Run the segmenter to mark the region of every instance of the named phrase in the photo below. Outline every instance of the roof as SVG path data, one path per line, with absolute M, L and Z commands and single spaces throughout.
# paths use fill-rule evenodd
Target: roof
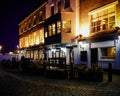
M 79 41 L 87 41 L 90 42 L 88 41 L 93 42 L 104 41 L 108 40 L 112 40 L 118 38 L 118 34 L 120 34 L 119 30 L 104 30 L 104 31 L 93 33 L 87 37 L 82 37 L 84 36 L 80 34 L 80 35 L 76 37 L 78 40 Z
M 24 18 L 21 18 L 20 23 L 22 21 L 27 17 L 38 8 L 43 4 L 48 1 L 46 0 L 41 0 L 37 3 L 36 4 L 36 5 L 30 8 L 27 13 L 22 17 Z

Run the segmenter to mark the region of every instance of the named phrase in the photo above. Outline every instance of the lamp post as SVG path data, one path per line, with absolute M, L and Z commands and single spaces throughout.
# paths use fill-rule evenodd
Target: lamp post
M 0 44 L 0 52 L 1 54 L 2 47 Z

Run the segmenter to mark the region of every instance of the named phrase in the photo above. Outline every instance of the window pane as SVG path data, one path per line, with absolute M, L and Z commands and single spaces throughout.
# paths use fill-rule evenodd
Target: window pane
M 55 55 L 56 53 L 56 58 L 59 58 L 59 53 L 60 55 L 59 51 L 56 51 Z
M 113 16 L 109 18 L 109 23 L 114 22 L 115 22 L 115 16 Z
M 53 35 L 52 34 L 52 30 L 51 32 L 52 29 L 50 24 L 48 28 L 49 32 L 49 36 Z
M 102 30 L 107 30 L 108 28 L 108 18 L 106 18 L 102 20 Z
M 34 24 L 32 25 L 36 25 L 37 21 L 36 15 L 34 18 Z
M 46 26 L 45 31 L 45 38 L 49 37 L 48 36 L 48 31 Z
M 56 32 L 55 28 L 56 30 L 55 25 L 56 24 L 52 24 L 52 30 L 53 34 L 51 35 L 55 35 L 55 30 Z
M 109 29 L 113 29 L 115 25 L 115 16 L 113 16 L 109 18 Z
M 100 31 L 101 21 L 99 19 L 97 22 L 97 31 Z
M 45 38 L 47 38 L 47 32 L 45 32 Z
M 61 31 L 61 22 L 59 20 L 57 23 L 57 33 L 60 33 Z
M 38 60 L 38 50 L 35 50 L 34 53 L 34 60 Z

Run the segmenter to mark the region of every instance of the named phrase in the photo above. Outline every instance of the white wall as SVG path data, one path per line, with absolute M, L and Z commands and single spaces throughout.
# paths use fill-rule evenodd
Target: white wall
M 115 68 L 120 70 L 120 39 L 118 40 L 116 40 L 116 63 Z
M 80 64 L 80 51 L 79 47 L 80 46 L 74 48 L 74 64 Z

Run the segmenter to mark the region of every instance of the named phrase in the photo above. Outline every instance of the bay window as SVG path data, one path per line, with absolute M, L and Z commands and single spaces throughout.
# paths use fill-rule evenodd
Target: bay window
M 91 33 L 97 32 L 105 30 L 112 30 L 115 26 L 115 6 L 113 6 L 103 9 L 100 10 L 96 12 L 90 14 L 91 18 Z

